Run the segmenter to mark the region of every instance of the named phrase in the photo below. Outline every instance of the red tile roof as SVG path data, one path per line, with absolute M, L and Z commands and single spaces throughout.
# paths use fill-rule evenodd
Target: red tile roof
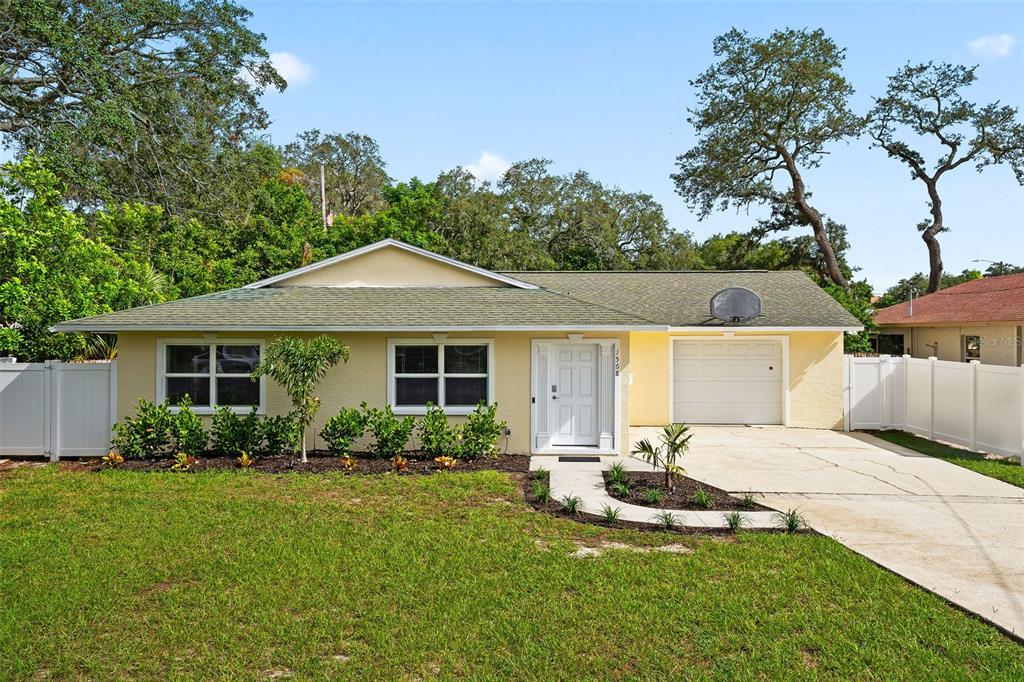
M 973 280 L 914 299 L 913 306 L 913 315 L 908 315 L 908 301 L 878 310 L 875 317 L 876 322 L 880 324 L 976 323 L 981 322 L 1024 321 L 1024 273 Z

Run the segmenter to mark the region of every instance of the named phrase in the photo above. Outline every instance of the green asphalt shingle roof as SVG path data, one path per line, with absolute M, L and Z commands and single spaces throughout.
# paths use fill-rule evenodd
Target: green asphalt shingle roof
M 709 318 L 710 298 L 717 292 L 727 287 L 745 287 L 757 293 L 762 300 L 762 316 L 744 323 L 729 323 L 729 326 L 774 327 L 862 327 L 861 323 L 801 270 L 785 271 L 696 271 L 674 272 L 507 272 L 503 274 L 582 300 L 624 310 L 665 325 L 676 327 L 723 325 L 721 321 Z
M 652 326 L 652 322 L 630 313 L 582 301 L 544 290 L 503 287 L 429 288 L 353 288 L 281 286 L 256 289 L 237 289 L 70 321 L 54 326 L 59 331 L 144 330 L 182 327 L 200 330 L 263 329 L 374 328 L 439 327 Z
M 742 286 L 757 292 L 763 300 L 763 316 L 742 324 L 751 327 L 860 327 L 860 323 L 803 273 L 796 271 L 707 272 L 521 272 L 505 274 L 542 287 L 538 289 L 503 287 L 471 287 L 351 288 L 286 286 L 232 290 L 61 323 L 53 328 L 58 331 L 201 330 L 318 330 L 478 328 L 611 327 L 663 329 L 668 326 L 717 326 L 723 323 L 709 319 L 709 300 L 714 293 L 729 286 Z

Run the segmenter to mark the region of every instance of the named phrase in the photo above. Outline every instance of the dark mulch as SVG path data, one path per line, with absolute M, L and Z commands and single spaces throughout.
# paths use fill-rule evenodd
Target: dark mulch
M 751 506 L 744 506 L 742 500 L 720 489 L 684 476 L 676 476 L 674 480 L 675 488 L 670 492 L 664 485 L 664 474 L 656 472 L 627 472 L 626 476 L 629 493 L 625 495 L 613 490 L 608 479 L 608 471 L 604 475 L 607 492 L 615 499 L 632 504 L 660 509 L 727 511 L 774 511 L 769 508 L 755 503 Z M 698 489 L 703 489 L 712 502 L 710 508 L 700 507 L 693 501 Z M 647 488 L 657 488 L 663 493 L 659 503 L 653 505 L 645 498 L 644 493 Z
M 252 470 L 267 473 L 322 473 L 336 471 L 354 474 L 379 474 L 393 471 L 393 465 L 391 459 L 381 459 L 364 452 L 352 453 L 356 466 L 351 470 L 346 470 L 342 467 L 340 458 L 325 451 L 316 450 L 307 453 L 308 462 L 302 463 L 299 456 L 283 455 L 257 457 Z M 493 470 L 511 472 L 526 472 L 529 468 L 529 455 L 503 454 L 496 457 L 482 457 L 475 460 L 459 460 L 454 470 L 459 471 Z M 199 457 L 190 470 L 196 472 L 218 470 L 236 470 L 240 468 L 235 457 L 219 456 Z M 404 453 L 408 460 L 408 468 L 405 474 L 430 474 L 441 470 L 439 465 L 430 458 L 418 452 Z M 140 471 L 157 471 L 170 470 L 174 463 L 171 459 L 154 460 L 127 460 L 118 468 Z M 102 464 L 98 461 L 92 465 L 96 468 L 102 468 Z

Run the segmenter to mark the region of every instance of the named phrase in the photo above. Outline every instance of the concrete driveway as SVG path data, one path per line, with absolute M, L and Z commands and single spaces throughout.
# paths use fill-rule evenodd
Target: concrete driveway
M 890 444 L 870 435 L 777 427 L 693 427 L 694 436 L 684 464 L 689 476 L 732 492 L 755 491 L 767 506 L 779 509 L 799 508 L 812 527 L 915 583 L 984 618 L 1019 637 L 1024 636 L 1024 490 L 943 461 Z M 632 436 L 637 439 L 651 434 L 648 429 L 636 429 Z

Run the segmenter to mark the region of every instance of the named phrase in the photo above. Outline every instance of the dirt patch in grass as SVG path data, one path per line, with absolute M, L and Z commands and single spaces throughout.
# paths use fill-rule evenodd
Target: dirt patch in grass
M 308 461 L 303 463 L 298 456 L 285 455 L 258 457 L 250 470 L 268 473 L 316 473 L 339 472 L 357 475 L 388 473 L 394 470 L 393 460 L 377 458 L 368 453 L 362 452 L 353 453 L 354 466 L 350 469 L 344 468 L 341 458 L 319 450 L 308 453 Z M 492 470 L 510 472 L 526 472 L 529 468 L 529 456 L 517 454 L 504 454 L 494 457 L 481 457 L 474 460 L 459 460 L 453 471 L 473 471 Z M 235 458 L 224 456 L 199 457 L 188 472 L 238 470 L 240 466 Z M 421 452 L 410 452 L 403 455 L 408 459 L 407 469 L 400 473 L 410 475 L 435 473 L 443 470 L 440 465 Z M 162 459 L 158 460 L 126 460 L 119 468 L 136 471 L 168 471 L 174 466 L 174 460 Z M 93 469 L 102 469 L 102 463 L 97 460 L 81 466 Z
M 720 489 L 684 476 L 675 477 L 673 491 L 664 487 L 664 474 L 656 472 L 626 472 L 625 487 L 616 486 L 609 478 L 609 473 L 605 471 L 604 476 L 607 491 L 612 497 L 625 503 L 659 509 L 691 510 L 696 511 L 775 511 L 767 507 L 735 497 Z M 702 490 L 706 496 L 710 506 L 703 506 L 697 502 L 698 493 Z M 648 491 L 657 491 L 656 495 Z

